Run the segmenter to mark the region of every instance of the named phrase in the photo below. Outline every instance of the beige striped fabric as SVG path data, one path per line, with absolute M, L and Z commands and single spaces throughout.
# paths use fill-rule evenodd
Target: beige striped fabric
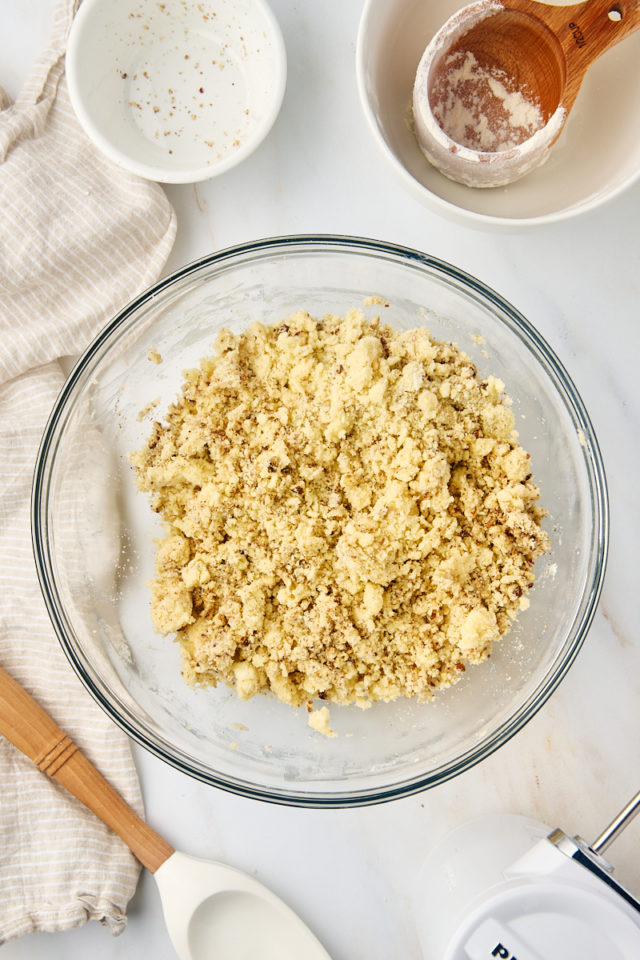
M 95 705 L 67 663 L 51 627 L 37 583 L 30 542 L 29 503 L 33 468 L 43 427 L 64 379 L 57 359 L 79 353 L 115 312 L 158 277 L 175 237 L 175 218 L 161 188 L 121 171 L 96 152 L 82 132 L 72 112 L 64 81 L 64 48 L 77 3 L 63 0 L 56 5 L 51 40 L 17 101 L 11 104 L 0 87 L 0 664 L 34 695 L 134 807 L 141 809 L 140 793 L 127 739 Z M 87 811 L 0 736 L 0 943 L 33 930 L 63 930 L 95 916 L 116 932 L 123 928 L 127 903 L 135 888 L 139 868 L 122 843 Z

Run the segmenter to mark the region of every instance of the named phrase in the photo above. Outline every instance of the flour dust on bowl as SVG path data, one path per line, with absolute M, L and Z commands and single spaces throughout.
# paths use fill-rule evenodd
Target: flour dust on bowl
M 216 253 L 162 281 L 120 312 L 88 348 L 69 377 L 46 428 L 38 460 L 33 492 L 33 532 L 36 561 L 47 606 L 64 649 L 84 684 L 113 719 L 137 741 L 174 766 L 206 782 L 246 796 L 296 805 L 339 806 L 380 802 L 437 784 L 476 764 L 518 732 L 554 690 L 580 648 L 594 612 L 604 573 L 608 527 L 605 479 L 598 448 L 587 413 L 569 377 L 535 328 L 495 292 L 456 268 L 414 250 L 357 238 L 302 236 L 259 241 Z M 148 440 L 153 419 L 161 419 L 180 393 L 184 372 L 210 353 L 220 328 L 243 333 L 252 323 L 277 324 L 301 309 L 316 317 L 344 313 L 354 306 L 402 331 L 426 326 L 436 340 L 451 341 L 468 354 L 480 377 L 494 376 L 505 382 L 522 446 L 530 453 L 552 550 L 537 563 L 530 604 L 485 662 L 468 668 L 460 682 L 438 692 L 430 703 L 403 698 L 366 709 L 331 704 L 331 725 L 338 735 L 329 739 L 308 728 L 305 706 L 295 709 L 270 695 L 242 701 L 227 687 L 190 688 L 181 678 L 179 645 L 154 633 L 150 620 L 148 581 L 154 576 L 155 539 L 163 537 L 164 527 L 136 486 L 128 456 Z

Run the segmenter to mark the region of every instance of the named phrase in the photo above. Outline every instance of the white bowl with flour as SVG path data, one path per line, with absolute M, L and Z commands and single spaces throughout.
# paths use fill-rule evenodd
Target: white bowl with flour
M 623 191 L 640 178 L 640 51 L 640 33 L 632 36 L 603 55 L 590 69 L 562 133 L 544 165 L 509 185 L 480 189 L 452 181 L 426 159 L 416 139 L 412 106 L 412 93 L 420 60 L 433 37 L 462 4 L 456 0 L 366 0 L 359 28 L 356 58 L 358 84 L 362 107 L 376 141 L 403 182 L 423 203 L 442 215 L 480 228 L 517 229 L 563 220 L 592 210 Z

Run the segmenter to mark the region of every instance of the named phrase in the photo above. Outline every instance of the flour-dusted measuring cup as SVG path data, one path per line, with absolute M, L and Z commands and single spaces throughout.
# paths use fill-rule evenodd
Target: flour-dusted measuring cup
M 356 54 L 357 80 L 363 111 L 373 137 L 393 172 L 418 201 L 437 214 L 469 227 L 516 233 L 592 213 L 635 186 L 640 176 L 640 54 L 640 31 L 599 57 L 587 74 L 563 134 L 543 165 L 509 185 L 490 190 L 469 187 L 444 176 L 421 152 L 415 133 L 412 112 L 412 95 L 418 65 L 427 45 L 442 26 L 463 5 L 460 0 L 365 0 L 358 35 Z
M 640 5 L 634 0 L 592 0 L 568 6 L 547 4 L 531 0 L 480 0 L 456 12 L 430 41 L 418 66 L 413 95 L 413 110 L 416 136 L 423 153 L 445 176 L 471 187 L 500 187 L 515 181 L 544 163 L 563 129 L 588 69 L 599 56 L 640 28 Z
M 280 27 L 265 0 L 219 0 L 214 4 L 166 0 L 162 3 L 146 3 L 141 0 L 84 0 L 72 24 L 66 56 L 66 74 L 72 106 L 87 135 L 106 156 L 125 168 L 147 179 L 175 183 L 201 181 L 223 173 L 247 158 L 266 137 L 278 115 L 286 84 L 286 55 Z

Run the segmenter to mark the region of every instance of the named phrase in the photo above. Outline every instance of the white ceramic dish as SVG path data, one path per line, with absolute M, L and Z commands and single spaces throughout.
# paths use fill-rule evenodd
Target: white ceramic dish
M 426 160 L 417 144 L 412 127 L 411 102 L 416 69 L 427 44 L 444 23 L 463 4 L 456 0 L 366 0 L 359 28 L 356 58 L 359 92 L 363 108 L 375 138 L 394 169 L 415 195 L 438 213 L 476 227 L 504 229 L 519 228 L 562 220 L 589 211 L 626 189 L 640 178 L 640 33 L 604 54 L 589 71 L 563 133 L 543 166 L 508 186 L 481 190 L 450 181 Z
M 125 168 L 148 179 L 173 183 L 201 181 L 225 172 L 251 154 L 265 138 L 279 113 L 286 83 L 286 56 L 281 31 L 265 0 L 206 0 L 200 2 L 173 0 L 157 3 L 146 0 L 84 0 L 74 21 L 69 38 L 66 62 L 67 79 L 72 106 L 87 135 L 106 156 Z

